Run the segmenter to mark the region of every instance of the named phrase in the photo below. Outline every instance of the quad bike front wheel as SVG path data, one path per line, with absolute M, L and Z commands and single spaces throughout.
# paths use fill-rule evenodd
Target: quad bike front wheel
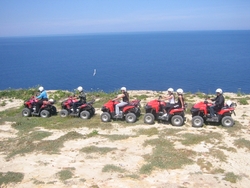
M 192 127 L 198 127 L 196 128 L 201 127 L 202 127 L 204 122 L 203 118 L 200 116 L 194 116 L 192 119 Z
M 133 113 L 128 113 L 125 118 L 127 123 L 134 123 L 136 120 L 136 115 Z
M 171 124 L 174 126 L 182 126 L 184 121 L 182 116 L 178 115 L 174 115 L 171 119 Z
M 141 111 L 139 107 L 135 115 L 138 117 L 141 115 Z
M 57 115 L 57 110 L 55 106 L 52 106 L 51 109 L 51 115 Z
M 226 116 L 222 118 L 221 122 L 224 127 L 232 127 L 234 124 L 234 119 L 233 121 L 232 117 L 228 116 Z
M 91 115 L 91 116 L 95 115 L 95 108 L 93 106 L 90 111 Z
M 22 111 L 22 116 L 27 117 L 29 117 L 31 114 L 31 110 L 27 108 L 24 108 Z
M 66 109 L 62 109 L 60 112 L 60 116 L 64 118 L 65 117 L 67 117 L 69 113 Z
M 155 120 L 155 119 L 154 115 L 150 113 L 146 113 L 144 116 L 144 123 L 151 124 L 153 124 Z
M 111 116 L 108 112 L 104 112 L 101 114 L 101 118 L 102 122 L 110 122 L 111 120 Z
M 44 118 L 48 118 L 50 116 L 50 112 L 47 110 L 43 110 L 40 112 L 40 116 Z
M 84 119 L 85 120 L 90 118 L 90 112 L 89 112 L 85 110 L 80 113 L 80 118 Z

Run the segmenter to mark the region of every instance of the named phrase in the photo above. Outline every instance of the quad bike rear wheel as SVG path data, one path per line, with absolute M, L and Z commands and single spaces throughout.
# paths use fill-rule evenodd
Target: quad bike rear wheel
M 108 112 L 104 112 L 101 114 L 101 118 L 102 122 L 110 122 L 111 120 L 111 116 Z
M 150 113 L 146 113 L 144 116 L 144 123 L 151 124 L 153 124 L 155 120 L 155 119 L 154 115 Z
M 48 118 L 50 116 L 50 112 L 47 110 L 43 110 L 40 112 L 40 116 L 44 118 Z
M 22 115 L 25 117 L 29 117 L 31 114 L 31 110 L 27 108 L 24 108 L 22 111 Z
M 80 113 L 80 118 L 84 119 L 85 120 L 90 118 L 90 112 L 89 112 L 85 110 Z
M 66 109 L 62 109 L 60 112 L 60 116 L 63 117 L 67 117 L 69 113 Z
M 174 126 L 182 126 L 184 121 L 182 116 L 178 115 L 174 115 L 171 119 L 171 124 Z
M 125 118 L 127 123 L 134 123 L 136 120 L 136 115 L 133 113 L 128 113 Z
M 200 116 L 194 116 L 192 119 L 192 127 L 198 127 L 196 128 L 201 127 L 202 127 L 204 122 L 203 118 Z
M 232 117 L 228 116 L 226 116 L 222 118 L 221 122 L 224 127 L 232 127 L 234 124 L 234 119 L 233 121 Z

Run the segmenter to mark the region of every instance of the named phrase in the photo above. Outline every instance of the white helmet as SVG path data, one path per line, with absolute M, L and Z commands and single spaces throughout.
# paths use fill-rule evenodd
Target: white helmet
M 55 101 L 53 99 L 49 99 L 49 102 L 53 103 Z
M 217 90 L 216 88 L 216 93 L 218 93 L 222 94 L 222 89 L 218 88 Z
M 123 87 L 120 89 L 126 92 L 126 87 Z
M 176 93 L 177 92 L 179 94 L 183 94 L 183 91 L 181 88 L 177 89 Z
M 38 88 L 38 89 L 41 93 L 44 89 L 42 86 Z
M 172 88 L 168 88 L 170 89 L 166 90 L 172 93 L 174 92 L 174 89 Z
M 80 86 L 76 89 L 80 92 L 84 91 L 82 90 L 84 89 Z

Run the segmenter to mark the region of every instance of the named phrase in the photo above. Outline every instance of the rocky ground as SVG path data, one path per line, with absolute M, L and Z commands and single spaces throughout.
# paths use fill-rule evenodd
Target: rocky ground
M 117 121 L 112 123 L 112 128 L 108 130 L 85 128 L 81 128 L 69 130 L 48 130 L 38 126 L 36 130 L 52 132 L 52 135 L 43 139 L 46 140 L 54 140 L 66 134 L 70 131 L 75 131 L 86 136 L 94 130 L 99 132 L 97 136 L 84 139 L 71 140 L 64 143 L 64 146 L 58 154 L 48 154 L 40 152 L 36 152 L 23 155 L 17 155 L 9 160 L 6 160 L 6 155 L 0 152 L 0 172 L 19 172 L 24 174 L 24 178 L 21 182 L 14 184 L 0 185 L 0 187 L 32 188 L 35 187 L 53 188 L 72 187 L 131 188 L 143 187 L 148 188 L 179 187 L 240 187 L 247 188 L 250 184 L 250 155 L 249 148 L 245 147 L 238 147 L 234 141 L 240 138 L 250 141 L 249 115 L 250 105 L 237 105 L 236 112 L 237 115 L 233 117 L 237 122 L 238 129 L 233 133 L 226 128 L 219 126 L 205 126 L 202 128 L 193 128 L 190 123 L 191 116 L 187 113 L 187 120 L 182 127 L 174 127 L 169 124 L 156 123 L 152 125 L 138 124 L 132 126 L 130 125 L 122 124 Z M 158 138 L 159 134 L 147 135 L 149 134 L 137 134 L 142 130 L 146 130 L 154 128 L 163 133 L 173 129 L 177 129 L 176 134 L 164 135 L 164 139 L 168 140 L 174 144 L 175 149 L 184 149 L 192 151 L 197 154 L 192 158 L 195 162 L 189 165 L 185 165 L 178 169 L 163 169 L 155 168 L 152 173 L 146 174 L 139 173 L 140 168 L 146 163 L 145 156 L 152 154 L 154 147 L 151 145 L 144 145 L 145 141 Z M 202 141 L 194 145 L 184 145 L 181 141 L 183 135 L 188 133 L 198 135 L 218 133 L 221 135 L 221 139 L 215 138 L 210 142 Z M 0 127 L 0 139 L 1 141 L 18 136 L 18 131 L 12 127 L 10 122 L 5 122 Z M 104 154 L 96 152 L 92 153 L 81 152 L 80 150 L 88 146 L 95 146 L 99 148 L 113 148 L 113 150 Z M 24 101 L 18 100 L 13 100 L 5 105 L 0 107 L 0 111 L 21 106 Z M 148 99 L 141 104 L 154 98 L 156 93 L 152 91 L 132 91 L 130 95 L 148 95 Z M 68 170 L 73 173 L 73 177 L 62 182 L 58 176 L 58 172 L 63 170 Z M 126 139 L 111 140 L 101 135 L 126 135 Z M 112 165 L 124 171 L 110 171 L 106 172 L 103 170 L 106 165 Z M 213 151 L 217 152 L 222 151 L 224 158 L 219 159 Z M 237 98 L 237 94 L 227 93 L 225 95 L 235 99 Z M 202 99 L 195 97 L 191 99 L 197 102 Z M 97 108 L 96 116 L 100 115 L 101 111 Z M 235 182 L 230 179 L 230 175 L 234 176 Z

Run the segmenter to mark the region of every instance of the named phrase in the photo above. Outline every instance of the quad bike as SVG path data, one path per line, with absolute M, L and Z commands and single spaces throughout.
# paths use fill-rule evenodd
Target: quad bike
M 185 120 L 186 120 L 184 112 L 184 109 L 175 106 L 169 111 L 167 116 L 162 116 L 164 115 L 164 111 L 163 110 L 166 106 L 167 105 L 166 102 L 162 101 L 160 96 L 158 100 L 153 100 L 147 103 L 145 107 L 146 114 L 144 116 L 144 123 L 151 124 L 153 124 L 155 120 L 158 120 L 160 122 L 172 122 L 170 123 L 174 126 L 182 126 Z
M 53 106 L 54 102 L 54 100 L 52 99 L 47 100 L 49 101 L 43 101 L 43 103 L 41 107 L 37 113 L 36 112 L 36 104 L 39 100 L 34 96 L 28 100 L 24 102 L 24 104 L 25 108 L 22 110 L 22 114 L 24 117 L 28 117 L 32 115 L 35 116 L 39 116 L 39 115 L 44 118 L 46 118 L 52 115 L 56 115 L 57 114 L 57 110 L 55 106 Z
M 77 106 L 76 113 L 73 113 L 73 103 L 78 101 L 76 100 L 78 99 L 74 99 L 76 98 L 70 96 L 70 97 L 61 103 L 62 110 L 60 112 L 60 116 L 62 117 L 66 117 L 70 115 L 71 116 L 79 117 L 83 119 L 88 119 L 94 115 L 95 113 L 95 108 L 92 106 L 94 102 L 94 100 L 91 101 L 83 104 L 78 107 Z
M 101 110 L 104 112 L 101 115 L 101 120 L 104 122 L 108 122 L 112 120 L 110 119 L 120 119 L 124 120 L 125 119 L 127 123 L 134 123 L 140 115 L 141 114 L 140 105 L 140 100 L 134 100 L 130 102 L 126 105 L 122 107 L 120 107 L 120 114 L 117 116 L 115 116 L 115 105 L 119 103 L 118 101 L 109 100 L 108 102 L 104 104 Z
M 232 103 L 231 101 L 227 101 L 225 106 L 220 110 L 215 113 L 216 117 L 212 117 L 210 116 L 209 107 L 214 104 L 213 103 L 209 103 L 206 99 L 204 102 L 199 102 L 195 104 L 194 105 L 191 109 L 192 119 L 192 126 L 195 127 L 202 127 L 204 122 L 212 122 L 217 123 L 221 122 L 222 126 L 227 127 L 231 127 L 234 125 L 234 121 L 232 117 L 231 116 L 232 114 L 236 115 L 234 109 L 235 111 L 236 105 L 237 107 L 236 103 Z

